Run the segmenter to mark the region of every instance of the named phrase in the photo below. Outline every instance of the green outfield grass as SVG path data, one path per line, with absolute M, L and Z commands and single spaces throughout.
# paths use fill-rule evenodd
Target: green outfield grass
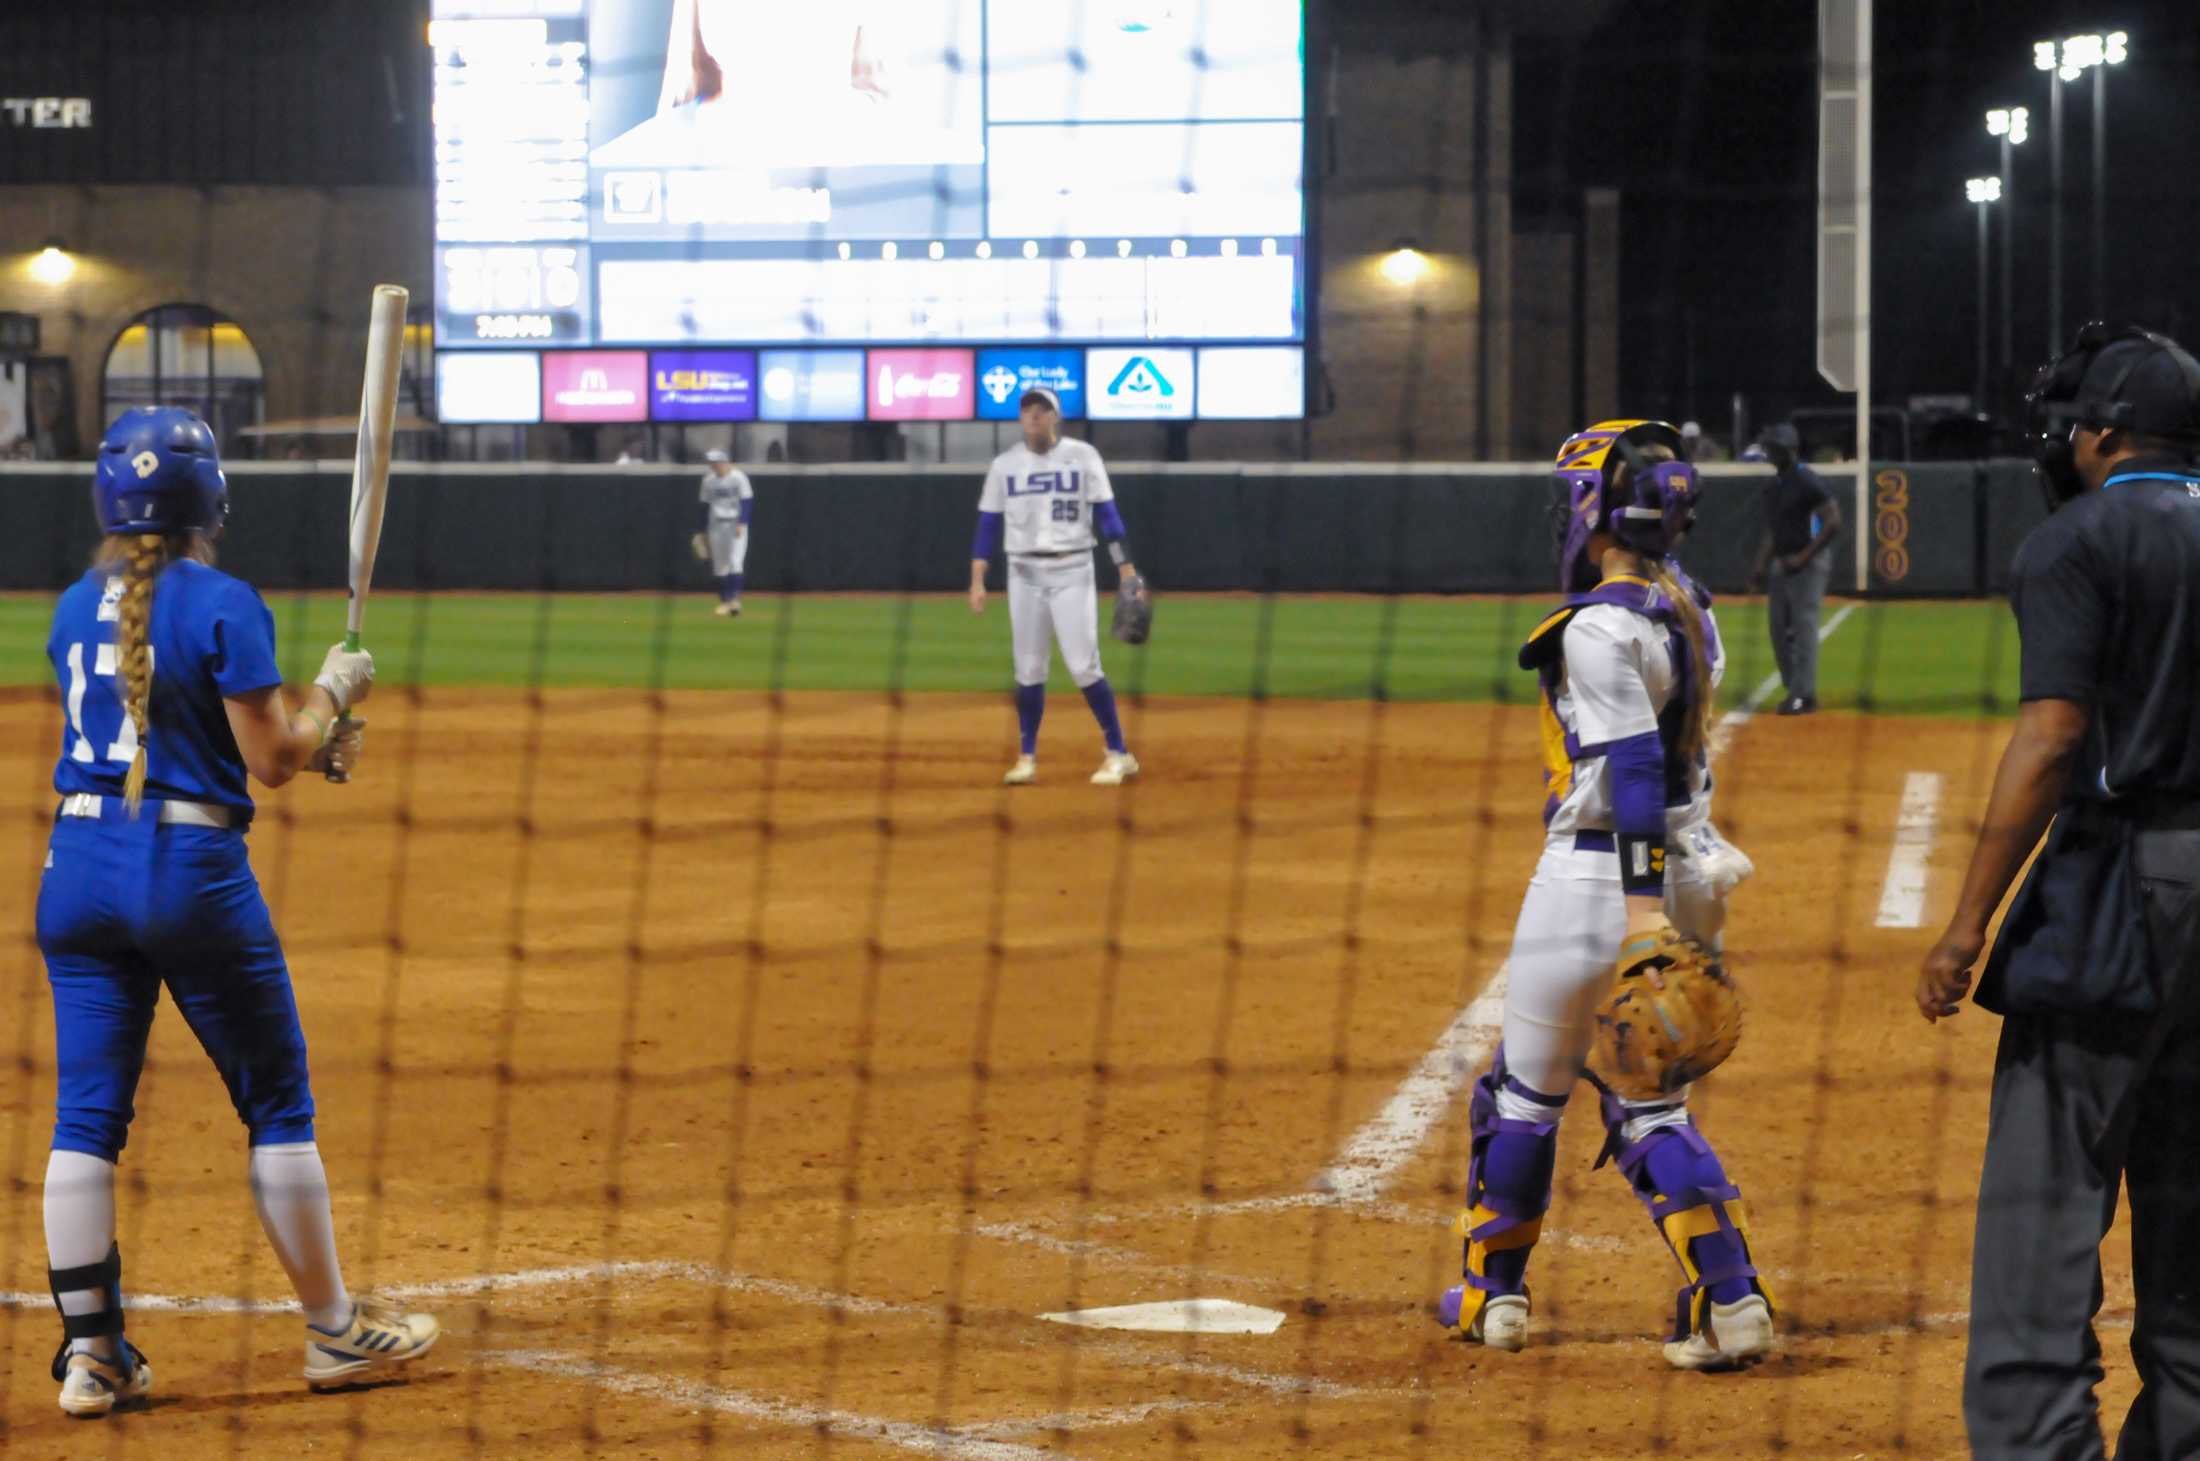
M 714 618 L 704 596 L 392 594 L 373 599 L 367 637 L 386 683 L 468 686 L 634 687 L 827 690 L 994 691 L 1009 682 L 1006 604 L 998 594 L 981 620 L 956 596 L 754 596 L 737 622 Z M 1153 643 L 1138 650 L 1103 640 L 1110 679 L 1122 690 L 1160 694 L 1364 699 L 1379 693 L 1400 700 L 1525 700 L 1534 694 L 1531 678 L 1513 667 L 1517 645 L 1548 605 L 1544 599 L 1184 596 L 1162 599 Z M 2016 639 L 2010 615 L 2000 602 L 1858 604 L 1823 648 L 1822 703 L 1910 713 L 1992 714 L 2014 708 Z M 286 673 L 308 678 L 343 626 L 341 595 L 271 595 Z M 43 650 L 51 599 L 19 594 L 0 599 L 0 686 L 48 683 Z M 1746 699 L 1772 668 L 1760 604 L 1737 600 L 1718 610 L 1730 650 L 1726 699 Z M 1057 663 L 1055 685 L 1070 688 Z

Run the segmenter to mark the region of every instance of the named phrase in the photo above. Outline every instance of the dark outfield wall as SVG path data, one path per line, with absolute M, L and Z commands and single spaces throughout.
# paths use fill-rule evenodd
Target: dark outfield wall
M 1123 465 L 1113 479 L 1140 567 L 1161 589 L 1392 592 L 1537 592 L 1552 584 L 1546 472 L 1522 465 L 1394 469 Z M 708 576 L 686 545 L 701 523 L 695 469 L 540 466 L 400 466 L 393 479 L 376 584 L 390 589 L 635 590 L 705 587 Z M 759 591 L 954 590 L 965 584 L 979 471 L 876 467 L 748 468 L 757 489 L 748 582 Z M 1888 596 L 1999 593 L 2013 549 L 2043 512 L 2024 463 L 1882 465 L 1871 483 L 1869 592 Z M 343 586 L 349 464 L 243 465 L 231 471 L 232 515 L 221 547 L 222 566 L 267 590 Z M 75 576 L 93 545 L 86 467 L 0 466 L 0 589 L 53 589 Z M 1743 589 L 1760 524 L 1761 468 L 1707 468 L 1704 510 L 1683 559 L 1700 579 L 1723 592 Z M 1854 591 L 1853 536 L 1837 550 L 1836 589 Z M 1854 477 L 1826 477 L 1850 517 Z

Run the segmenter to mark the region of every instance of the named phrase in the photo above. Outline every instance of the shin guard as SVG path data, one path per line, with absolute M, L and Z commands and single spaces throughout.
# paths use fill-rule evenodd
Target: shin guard
M 1734 1303 L 1754 1292 L 1772 1302 L 1752 1259 L 1747 1236 L 1747 1216 L 1738 1188 L 1728 1180 L 1720 1161 L 1679 1103 L 1652 1106 L 1630 1105 L 1600 1087 L 1602 1113 L 1609 1134 L 1598 1167 L 1614 1157 L 1675 1256 L 1687 1281 L 1676 1297 L 1673 1340 L 1681 1340 L 1702 1328 L 1710 1302 Z M 1627 1134 L 1630 1124 L 1663 1116 L 1669 1119 L 1631 1139 Z
M 1534 1091 L 1506 1074 L 1501 1048 L 1490 1071 L 1477 1081 L 1470 1102 L 1471 1154 L 1464 1209 L 1453 1228 L 1464 1241 L 1463 1282 L 1455 1312 L 1448 1294 L 1442 1308 L 1445 1323 L 1470 1336 L 1486 1301 L 1495 1294 L 1526 1294 L 1525 1271 L 1551 1197 L 1558 1124 L 1565 1100 Z M 1548 1120 L 1511 1119 L 1499 1112 L 1500 1091 L 1547 1114 Z

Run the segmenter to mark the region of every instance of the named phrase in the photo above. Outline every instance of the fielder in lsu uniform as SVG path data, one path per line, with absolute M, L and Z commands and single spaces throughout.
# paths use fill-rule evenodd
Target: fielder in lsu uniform
M 742 611 L 741 598 L 749 540 L 749 528 L 754 496 L 753 486 L 746 474 L 731 465 L 726 451 L 712 450 L 706 453 L 707 469 L 701 480 L 698 500 L 703 506 L 710 561 L 720 600 L 713 612 L 721 617 L 738 617 Z
M 1711 825 L 1706 725 L 1724 659 L 1707 595 L 1687 581 L 1669 556 L 1693 520 L 1699 485 L 1674 428 L 1660 422 L 1614 421 L 1592 426 L 1564 443 L 1555 468 L 1553 514 L 1567 604 L 1539 625 L 1519 657 L 1541 680 L 1547 840 L 1520 913 L 1506 971 L 1502 1042 L 1470 1098 L 1471 1151 L 1462 1234 L 1464 1284 L 1444 1294 L 1440 1314 L 1466 1338 L 1503 1351 L 1522 1348 L 1530 1315 L 1526 1268 L 1550 1200 L 1559 1123 L 1592 1042 L 1596 1012 L 1624 950 L 1667 925 L 1716 949 L 1726 894 L 1751 868 Z M 1731 1369 L 1760 1359 L 1774 1344 L 1771 1308 L 1751 1257 L 1739 1193 L 1689 1116 L 1685 1090 L 1664 1102 L 1626 1102 L 1599 1086 L 1608 1139 L 1597 1164 L 1614 1157 L 1672 1249 L 1686 1278 L 1665 1357 L 1679 1369 Z
M 1124 574 L 1135 574 L 1105 468 L 1091 444 L 1060 436 L 1059 400 L 1045 387 L 1026 391 L 1019 402 L 1023 443 L 1000 454 L 992 463 L 981 493 L 968 592 L 972 613 L 983 613 L 986 600 L 985 578 L 991 554 L 1004 543 L 1021 750 L 1003 782 L 1019 786 L 1036 780 L 1036 753 L 1052 644 L 1058 641 L 1066 668 L 1082 692 L 1102 732 L 1107 754 L 1090 782 L 1117 786 L 1137 775 L 1140 767 L 1123 740 L 1115 699 L 1103 673 L 1099 654 L 1093 549 L 1096 529 Z

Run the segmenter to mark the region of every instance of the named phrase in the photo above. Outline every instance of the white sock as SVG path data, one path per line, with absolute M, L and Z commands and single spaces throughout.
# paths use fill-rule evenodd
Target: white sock
M 49 1267 L 60 1271 L 103 1263 L 115 1240 L 114 1163 L 77 1151 L 53 1150 L 49 1155 L 43 1195 L 43 1215 Z M 70 1316 L 99 1313 L 107 1301 L 102 1289 L 61 1290 L 58 1300 L 62 1314 Z M 121 1354 L 117 1336 L 73 1340 L 71 1350 L 92 1353 L 113 1361 Z
M 251 1150 L 250 1177 L 255 1204 L 264 1231 L 295 1289 L 309 1324 L 326 1331 L 340 1331 L 350 1323 L 352 1306 L 341 1275 L 335 1240 L 326 1172 L 316 1144 L 308 1142 L 253 1146 Z

